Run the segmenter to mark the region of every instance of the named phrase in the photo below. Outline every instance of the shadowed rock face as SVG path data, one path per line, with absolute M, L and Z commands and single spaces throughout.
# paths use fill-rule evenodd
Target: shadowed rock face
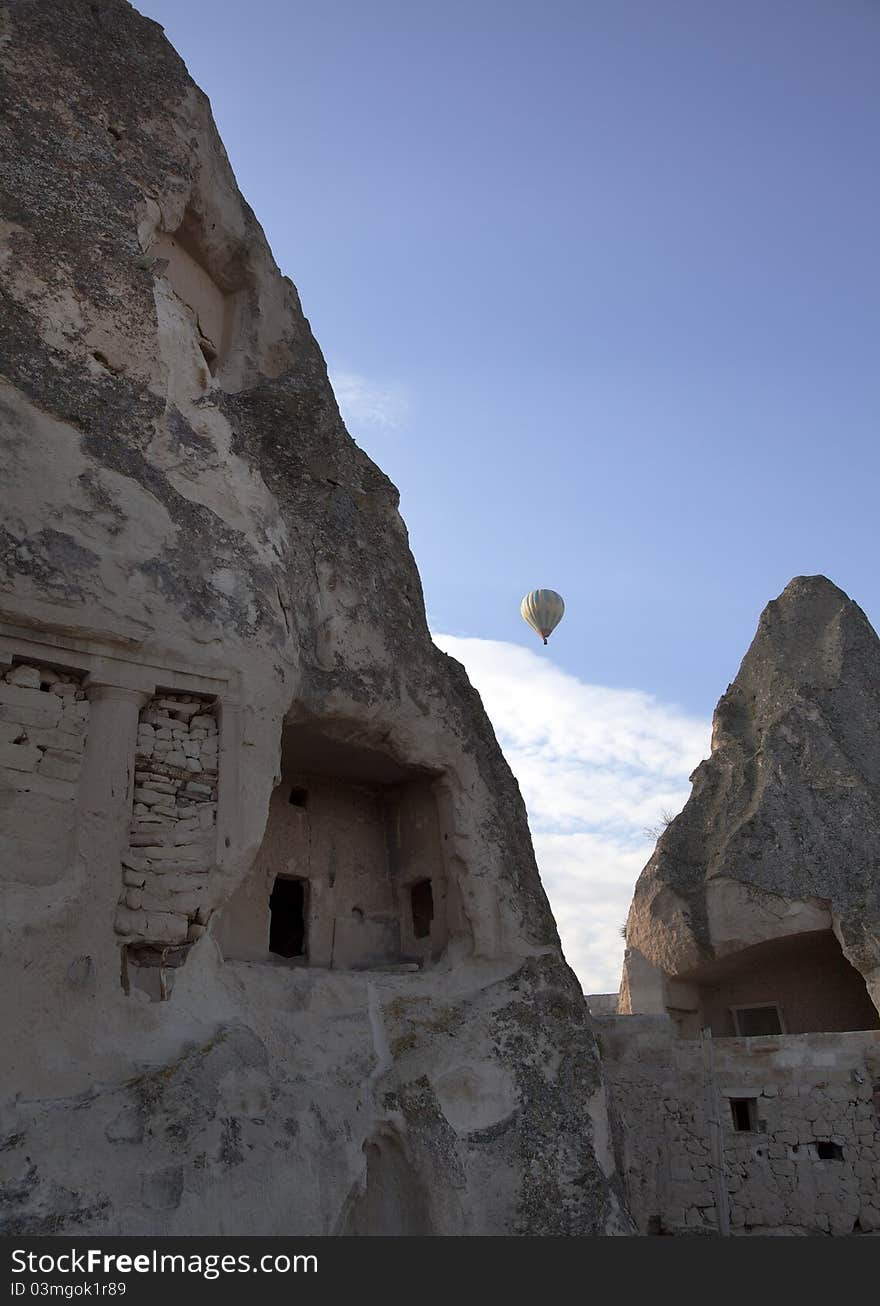
M 158 27 L 121 0 L 28 0 L 0 12 L 3 176 L 0 264 L 0 434 L 4 472 L 0 593 L 0 817 L 6 1048 L 2 1073 L 2 1219 L 5 1232 L 263 1233 L 389 1232 L 414 1192 L 413 1233 L 582 1234 L 629 1230 L 616 1198 L 598 1056 L 580 989 L 564 961 L 533 857 L 523 802 L 464 669 L 433 646 L 395 488 L 348 436 L 293 284 L 279 273 L 258 223 L 239 193 L 205 99 Z M 285 955 L 270 953 L 269 904 L 277 875 L 306 884 L 287 898 L 304 917 L 284 925 Z
M 628 921 L 622 1009 L 661 1009 L 678 1005 L 667 977 L 689 977 L 740 950 L 789 935 L 833 929 L 849 962 L 862 974 L 877 1006 L 880 959 L 880 642 L 861 609 L 825 577 L 797 577 L 762 613 L 758 631 L 736 678 L 718 704 L 714 719 L 711 756 L 694 771 L 692 795 L 682 812 L 665 831 L 638 882 Z

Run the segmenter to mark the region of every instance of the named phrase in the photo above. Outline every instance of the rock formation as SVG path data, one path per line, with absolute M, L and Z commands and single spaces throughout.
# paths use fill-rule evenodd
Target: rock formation
M 5 1047 L 0 1128 L 5 1233 L 604 1233 L 630 1229 L 617 1200 L 597 1049 L 578 985 L 565 963 L 537 873 L 521 797 L 463 669 L 433 646 L 395 488 L 347 435 L 294 285 L 279 273 L 258 223 L 238 191 L 206 101 L 157 26 L 120 0 L 14 0 L 0 12 L 3 174 L 0 417 L 4 474 L 0 561 L 0 809 Z
M 798 577 L 763 612 L 755 639 L 715 713 L 711 756 L 694 771 L 692 794 L 682 813 L 667 827 L 638 882 L 629 916 L 621 1012 L 671 1012 L 686 1036 L 708 1025 L 716 1035 L 847 1030 L 876 1028 L 880 993 L 880 642 L 860 608 L 826 578 Z

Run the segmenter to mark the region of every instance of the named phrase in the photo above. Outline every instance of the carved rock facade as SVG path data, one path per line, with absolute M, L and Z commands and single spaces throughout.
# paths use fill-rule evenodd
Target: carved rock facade
M 693 792 L 681 814 L 667 827 L 637 884 L 628 922 L 622 1010 L 672 1012 L 686 1035 L 709 1025 L 716 1036 L 867 1029 L 877 1027 L 880 985 L 880 642 L 860 608 L 825 577 L 797 577 L 763 612 L 756 635 L 737 676 L 715 709 L 711 756 L 692 774 Z
M 207 105 L 159 28 L 120 0 L 36 0 L 3 9 L 0 60 L 4 77 L 0 433 L 5 474 L 0 571 L 0 817 L 6 1053 L 2 1075 L 3 1219 L 6 1232 L 575 1234 L 628 1231 L 616 1192 L 598 1053 L 579 987 L 564 961 L 535 865 L 522 800 L 465 671 L 433 646 L 395 489 L 347 435 L 294 286 L 278 272 L 257 221 L 239 194 Z

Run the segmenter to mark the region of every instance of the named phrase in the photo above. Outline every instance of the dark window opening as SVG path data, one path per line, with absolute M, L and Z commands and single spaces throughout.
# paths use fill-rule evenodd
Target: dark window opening
M 821 1160 L 843 1160 L 843 1149 L 841 1145 L 828 1141 L 816 1141 L 815 1145 L 817 1158 Z
M 777 1035 L 783 1033 L 780 1009 L 776 1003 L 743 1007 L 734 1007 L 732 1011 L 736 1032 L 739 1037 L 750 1037 L 766 1035 Z
M 731 1097 L 730 1101 L 734 1130 L 739 1131 L 754 1132 L 758 1130 L 757 1113 L 757 1100 L 753 1098 L 735 1099 Z
M 413 931 L 416 938 L 429 938 L 434 914 L 432 885 L 430 880 L 424 880 L 412 885 L 410 891 Z
M 305 956 L 306 927 L 306 882 L 299 879 L 290 879 L 277 877 L 270 898 L 270 924 L 269 951 L 277 955 L 287 958 Z
M 289 799 L 289 803 L 294 806 L 301 808 L 307 808 L 308 804 L 308 789 L 300 787 L 293 787 L 290 792 Z

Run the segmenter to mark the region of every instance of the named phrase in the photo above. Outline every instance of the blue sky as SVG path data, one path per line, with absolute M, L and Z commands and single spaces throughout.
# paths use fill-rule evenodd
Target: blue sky
M 576 826 L 554 804 L 540 760 L 559 756 L 569 708 L 556 720 L 551 696 L 524 760 L 499 665 L 548 685 L 613 730 L 623 704 L 664 730 L 674 709 L 682 741 L 705 737 L 712 706 L 736 671 L 763 606 L 794 574 L 824 571 L 880 622 L 880 580 L 876 563 L 880 309 L 879 0 L 475 0 L 434 3 L 365 0 L 219 5 L 203 0 L 143 0 L 141 8 L 161 23 L 210 100 L 240 186 L 263 224 L 281 269 L 293 278 L 328 363 L 352 434 L 398 484 L 433 628 L 469 666 L 525 790 L 544 875 L 560 920 L 585 914 L 602 873 L 617 890 L 599 942 L 573 922 L 563 940 L 587 987 L 609 987 L 619 962 L 617 928 L 649 845 L 641 831 L 642 796 L 613 838 L 627 863 L 575 854 L 610 831 L 593 804 Z M 561 591 L 568 609 L 546 651 L 519 619 L 521 594 L 540 585 Z M 587 788 L 626 771 L 625 752 L 605 771 L 587 732 L 575 732 L 571 764 Z M 702 752 L 683 743 L 674 785 L 668 756 L 656 773 L 656 809 L 687 797 L 687 774 Z M 541 839 L 573 841 L 542 856 Z

